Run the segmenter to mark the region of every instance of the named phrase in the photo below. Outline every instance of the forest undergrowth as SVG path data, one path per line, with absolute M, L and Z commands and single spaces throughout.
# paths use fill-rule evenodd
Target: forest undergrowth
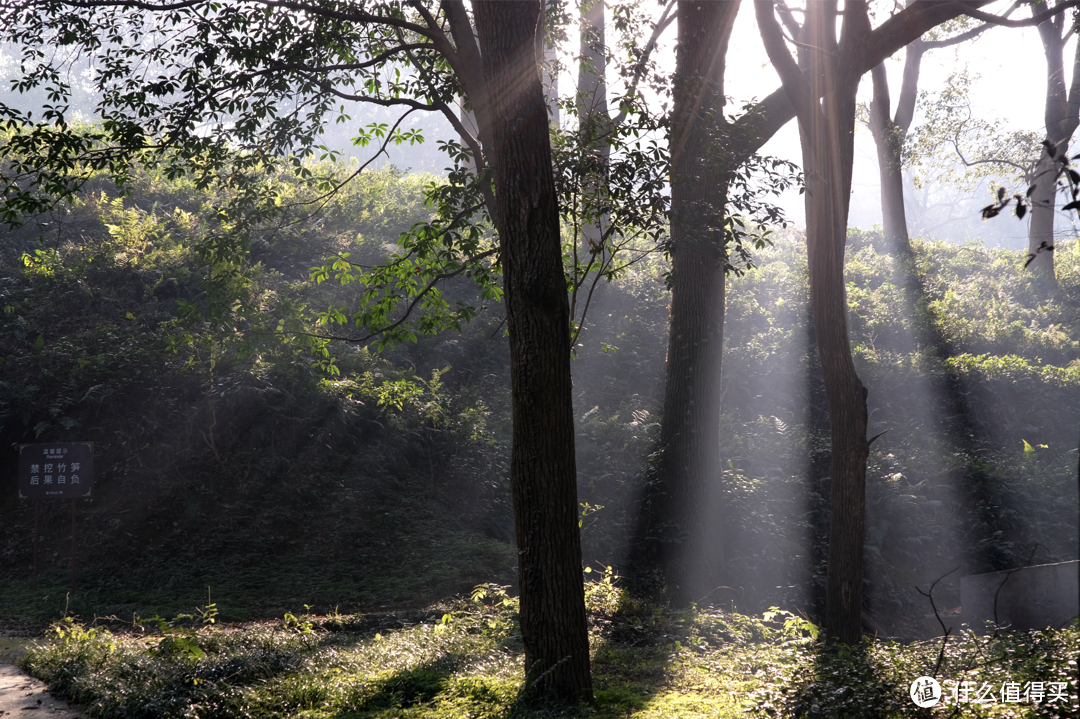
M 138 176 L 130 198 L 97 181 L 69 207 L 0 237 L 0 441 L 5 448 L 27 442 L 94 441 L 96 474 L 93 499 L 78 502 L 77 590 L 69 595 L 70 508 L 62 503 L 42 503 L 38 590 L 31 588 L 33 504 L 16 498 L 16 452 L 0 453 L 0 618 L 41 628 L 60 616 L 171 616 L 204 603 L 208 586 L 226 622 L 274 619 L 308 604 L 312 615 L 417 609 L 485 582 L 514 586 L 513 528 L 508 493 L 509 408 L 507 353 L 501 306 L 483 300 L 465 280 L 447 283 L 444 299 L 474 303 L 479 313 L 462 331 L 425 336 L 379 353 L 355 344 L 329 344 L 337 375 L 301 334 L 326 307 L 353 302 L 359 289 L 312 281 L 312 269 L 346 253 L 361 266 L 385 258 L 401 232 L 428 216 L 421 189 L 436 177 L 365 171 L 311 221 L 300 210 L 252 235 L 247 265 L 212 269 L 199 249 L 216 232 L 213 194 L 149 173 Z M 912 640 L 934 635 L 938 626 L 918 588 L 960 565 L 938 588 L 941 607 L 959 607 L 959 575 L 1077 558 L 1076 440 L 1080 422 L 1080 254 L 1076 241 L 1061 243 L 1057 253 L 1060 293 L 1046 298 L 1027 280 L 1018 253 L 928 240 L 915 241 L 920 299 L 906 306 L 903 269 L 884 251 L 879 232 L 853 232 L 849 238 L 848 293 L 855 358 L 869 394 L 873 442 L 868 474 L 867 610 L 888 634 Z M 755 616 L 774 606 L 815 618 L 821 610 L 828 486 L 827 425 L 808 318 L 805 250 L 799 233 L 779 230 L 752 267 L 730 281 L 725 342 L 722 449 L 728 498 L 727 581 L 706 603 Z M 655 458 L 667 316 L 664 259 L 658 253 L 597 290 L 573 361 L 582 540 L 587 566 L 615 566 L 622 574 Z
M 924 717 L 907 692 L 915 677 L 937 676 L 946 690 L 946 702 L 938 709 L 953 717 L 1077 717 L 1076 658 L 1080 650 L 1080 627 L 1024 633 L 1008 632 L 979 636 L 967 631 L 942 644 L 942 640 L 907 643 L 869 639 L 860 647 L 829 648 L 818 641 L 819 628 L 801 617 L 775 609 L 758 618 L 717 609 L 676 611 L 630 598 L 609 568 L 596 580 L 586 584 L 596 704 L 580 708 L 550 707 L 521 692 L 524 676 L 515 601 L 498 585 L 479 585 L 469 597 L 452 599 L 412 612 L 359 615 L 286 614 L 283 620 L 224 626 L 215 624 L 215 604 L 170 621 L 157 617 L 126 623 L 104 620 L 87 627 L 70 619 L 53 624 L 49 638 L 20 659 L 21 666 L 100 718 L 244 717 L 489 718 L 578 716 L 649 719 L 665 717 Z M 1032 683 L 1046 690 L 1032 695 Z

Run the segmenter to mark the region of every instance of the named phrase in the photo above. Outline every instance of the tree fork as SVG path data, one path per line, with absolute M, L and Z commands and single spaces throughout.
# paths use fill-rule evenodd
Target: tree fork
M 825 630 L 830 641 L 856 645 L 861 635 L 861 627 L 866 461 L 868 455 L 866 391 L 855 370 L 848 336 L 844 262 L 853 158 L 856 95 L 871 29 L 865 2 L 846 1 L 840 37 L 836 39 L 837 4 L 824 2 L 809 4 L 802 39 L 820 52 L 809 54 L 811 66 L 805 76 L 788 51 L 770 0 L 756 0 L 755 7 L 764 45 L 797 112 L 806 176 L 806 226 L 811 298 L 815 333 L 826 393 L 831 440 L 830 518 Z

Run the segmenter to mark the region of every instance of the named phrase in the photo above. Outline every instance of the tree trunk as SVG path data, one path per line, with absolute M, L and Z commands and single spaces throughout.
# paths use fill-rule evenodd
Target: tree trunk
M 603 0 L 581 0 L 580 55 L 576 106 L 582 143 L 596 159 L 597 172 L 594 181 L 587 183 L 585 189 L 587 195 L 600 199 L 606 194 L 607 170 L 609 166 L 610 150 L 609 134 L 612 130 L 612 123 L 609 114 L 606 81 L 606 70 L 605 5 Z M 608 226 L 607 213 L 596 213 L 596 217 L 589 218 L 582 224 L 582 248 L 586 257 L 591 247 L 604 247 L 604 234 Z
M 757 0 L 755 6 L 765 47 L 797 109 L 804 163 L 808 257 L 814 329 L 826 392 L 831 440 L 830 515 L 825 630 L 829 640 L 856 645 L 861 635 L 861 627 L 866 460 L 868 455 L 866 391 L 855 371 L 847 331 L 844 261 L 852 172 L 856 97 L 869 29 L 866 2 L 845 1 L 841 42 L 836 39 L 837 3 L 820 2 L 808 4 L 803 39 L 814 49 L 811 71 L 804 77 L 787 50 L 770 0 Z
M 1056 181 L 1058 166 L 1056 160 L 1050 157 L 1044 147 L 1032 178 L 1032 183 L 1035 188 L 1030 197 L 1031 206 L 1029 232 L 1028 262 L 1027 269 L 1035 275 L 1037 282 L 1047 285 L 1056 285 L 1053 254 L 1054 244 L 1054 223 L 1056 207 Z M 1059 142 L 1057 151 L 1063 153 L 1068 149 L 1067 139 Z M 1055 143 L 1048 133 L 1047 142 Z
M 866 459 L 868 455 L 866 391 L 854 368 L 847 329 L 844 266 L 848 201 L 850 195 L 852 148 L 849 138 L 854 130 L 855 95 L 851 92 L 849 98 L 832 97 L 803 134 L 804 169 L 807 180 L 807 237 L 811 295 L 816 336 L 826 391 L 831 439 L 830 525 L 825 629 L 828 637 L 851 645 L 858 642 L 861 626 Z
M 565 702 L 592 701 L 592 694 L 581 563 L 570 367 L 569 309 L 562 263 L 558 209 L 553 177 L 548 118 L 534 46 L 540 2 L 494 0 L 473 3 L 492 118 L 492 138 L 484 143 L 493 171 L 511 357 L 513 440 L 511 482 L 518 551 L 521 632 L 524 646 L 527 687 L 541 696 Z
M 607 119 L 608 109 L 606 86 L 606 34 L 605 5 L 603 0 L 582 0 L 580 10 L 581 14 L 579 52 L 580 56 L 579 63 L 577 106 L 579 122 L 586 124 L 589 118 Z
M 671 263 L 672 285 L 666 382 L 662 422 L 659 488 L 653 522 L 661 543 L 660 556 L 671 600 L 679 606 L 702 601 L 718 586 L 723 560 L 721 470 L 719 452 L 720 391 L 726 258 L 724 235 L 727 165 L 713 128 L 723 127 L 723 75 L 727 45 L 738 8 L 738 2 L 685 1 L 678 4 L 678 38 L 671 136 L 672 177 Z
M 912 259 L 912 254 L 904 203 L 904 193 L 901 150 L 906 129 L 899 126 L 890 119 L 890 98 L 885 64 L 880 64 L 872 70 L 873 98 L 870 109 L 870 127 L 876 146 L 879 169 L 883 233 L 888 247 L 897 258 Z
M 852 174 L 856 93 L 860 77 L 852 61 L 859 56 L 858 35 L 851 27 L 866 13 L 865 3 L 845 3 L 844 38 L 856 38 L 840 47 L 837 64 L 822 63 L 824 72 L 811 74 L 814 95 L 825 97 L 819 112 L 805 112 L 806 122 L 800 121 L 807 188 L 806 195 L 807 235 L 812 307 L 828 405 L 831 440 L 830 525 L 825 630 L 828 637 L 847 644 L 856 644 L 861 636 L 861 627 L 866 461 L 868 455 L 866 391 L 855 370 L 848 338 L 844 262 Z M 824 3 L 817 3 L 808 19 L 812 46 L 835 48 L 835 20 Z M 862 37 L 869 32 L 868 21 Z
M 1080 46 L 1076 51 L 1071 89 L 1066 87 L 1063 55 L 1065 39 L 1062 34 L 1067 22 L 1062 13 L 1038 26 L 1047 64 L 1047 87 L 1044 114 L 1047 134 L 1046 139 L 1055 154 L 1051 158 L 1045 146 L 1032 179 L 1035 188 L 1031 196 L 1031 216 L 1029 228 L 1029 259 L 1028 268 L 1047 289 L 1054 290 L 1057 286 L 1054 264 L 1054 221 L 1056 209 L 1056 183 L 1058 166 L 1056 159 L 1067 153 L 1069 140 L 1080 124 L 1080 76 Z
M 557 47 L 550 41 L 550 37 L 547 31 L 549 13 L 555 8 L 556 0 L 543 0 L 542 4 L 544 16 L 542 20 L 544 28 L 536 34 L 537 60 L 541 67 L 541 81 L 544 89 L 545 103 L 547 108 L 549 123 L 556 129 L 561 128 L 560 108 L 559 110 L 558 72 L 554 71 L 557 60 Z

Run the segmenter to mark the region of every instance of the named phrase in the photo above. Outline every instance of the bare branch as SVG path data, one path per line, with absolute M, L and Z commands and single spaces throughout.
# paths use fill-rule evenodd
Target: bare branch
M 775 14 L 773 0 L 755 0 L 755 11 L 762 39 L 768 56 L 781 79 L 783 86 L 780 90 L 795 94 L 789 99 L 797 110 L 811 112 L 814 104 L 809 83 L 785 45 L 785 39 Z
M 947 643 L 947 638 L 950 633 L 950 629 L 946 627 L 940 616 L 932 595 L 935 587 L 939 583 L 946 577 L 960 569 L 959 565 L 952 570 L 938 577 L 931 585 L 928 592 L 925 592 L 917 586 L 915 587 L 918 592 L 929 599 L 936 618 L 943 631 Z M 943 643 L 937 666 L 934 673 L 935 678 L 940 667 L 944 652 L 945 644 Z
M 1054 7 L 1026 18 L 1015 20 L 985 12 L 974 8 L 969 8 L 962 11 L 968 16 L 990 24 L 1011 28 L 1037 26 L 1063 13 L 1065 9 L 1080 6 L 1080 0 L 1065 0 Z
M 345 185 L 358 176 L 381 155 L 386 154 L 387 145 L 393 138 L 394 133 L 407 116 L 418 110 L 410 107 L 395 123 L 387 133 L 385 138 L 378 151 L 366 162 L 342 181 L 335 183 L 334 187 L 323 194 L 314 198 L 284 205 L 285 209 L 323 203 L 338 192 Z M 301 222 L 311 218 L 321 209 L 321 207 L 305 217 L 297 220 Z
M 631 74 L 633 79 L 627 90 L 627 96 L 631 96 L 635 93 L 640 81 L 644 76 L 647 64 L 651 54 L 655 49 L 662 34 L 677 17 L 677 13 L 672 11 L 675 7 L 676 0 L 669 0 L 649 39 L 643 49 L 641 55 L 633 67 Z M 624 108 L 610 123 L 613 128 L 621 125 L 625 120 L 627 113 Z

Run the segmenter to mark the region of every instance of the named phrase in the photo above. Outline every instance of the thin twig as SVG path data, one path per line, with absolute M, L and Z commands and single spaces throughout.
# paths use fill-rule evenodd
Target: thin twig
M 1014 573 L 1031 565 L 1031 563 L 1040 544 L 1036 543 L 1027 561 L 1022 566 L 1009 571 L 996 590 L 994 598 L 993 613 L 995 630 L 992 636 L 995 639 L 999 637 L 1000 628 L 998 625 L 998 597 L 1005 584 Z
M 943 631 L 943 641 L 939 652 L 939 656 L 932 676 L 936 678 L 940 669 L 944 656 L 944 652 L 951 632 L 951 628 L 946 627 L 940 616 L 932 595 L 934 589 L 938 583 L 951 574 L 957 571 L 960 567 L 959 565 L 936 579 L 931 585 L 928 592 L 923 592 L 919 587 L 915 587 L 918 592 L 929 599 L 936 618 Z

